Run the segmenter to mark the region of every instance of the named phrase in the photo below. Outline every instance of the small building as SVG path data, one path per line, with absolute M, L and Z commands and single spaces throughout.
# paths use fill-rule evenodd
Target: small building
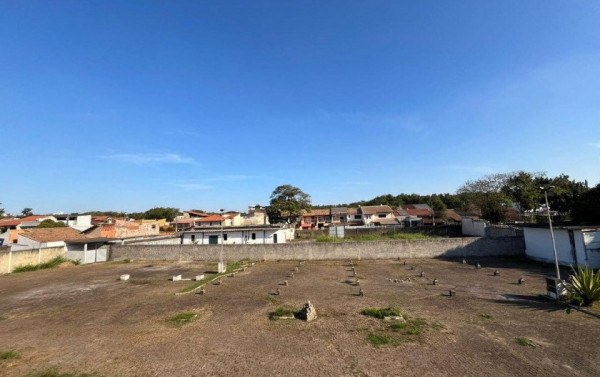
M 567 266 L 588 266 L 595 269 L 600 268 L 600 227 L 556 227 L 553 229 L 555 239 L 557 255 L 559 264 Z M 535 226 L 528 226 L 523 228 L 525 243 L 525 251 L 528 258 L 535 260 L 554 263 L 554 252 L 552 244 L 551 232 L 548 226 L 543 227 Z
M 53 247 L 63 247 L 66 245 L 65 241 L 67 240 L 82 239 L 86 237 L 73 228 L 65 227 L 60 227 L 58 228 L 38 228 L 25 230 L 19 234 L 17 243 L 11 245 L 11 251 Z
M 229 227 L 221 229 L 220 227 L 200 227 L 190 230 L 182 232 L 182 244 L 214 245 L 221 244 L 231 245 L 236 244 L 269 244 L 286 243 L 294 238 L 294 228 L 284 228 L 273 225 L 264 225 L 262 226 L 251 226 Z

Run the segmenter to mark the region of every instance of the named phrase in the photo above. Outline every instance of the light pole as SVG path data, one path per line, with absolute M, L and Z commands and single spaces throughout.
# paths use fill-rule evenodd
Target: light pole
M 220 257 L 220 261 L 219 265 L 218 270 L 219 273 L 223 273 L 227 270 L 226 269 L 223 258 L 224 238 L 224 228 L 223 230 L 224 224 L 223 225 L 224 219 L 223 217 L 224 209 L 220 209 L 221 217 L 221 240 Z
M 560 281 L 561 277 L 560 276 L 559 262 L 558 261 L 556 246 L 551 217 L 551 214 L 548 200 L 547 191 L 554 188 L 556 186 L 548 186 L 544 187 L 540 187 L 540 188 L 544 193 L 545 200 L 548 217 L 549 225 L 552 241 L 554 256 L 555 260 L 556 274 L 558 280 Z

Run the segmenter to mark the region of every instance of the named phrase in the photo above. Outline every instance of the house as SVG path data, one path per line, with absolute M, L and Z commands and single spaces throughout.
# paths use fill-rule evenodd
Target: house
M 557 257 L 560 264 L 566 266 L 588 266 L 595 269 L 600 268 L 600 227 L 554 227 L 553 231 L 556 245 Z M 554 252 L 552 244 L 552 236 L 549 227 L 533 226 L 527 226 L 523 228 L 525 244 L 525 252 L 528 258 L 549 263 L 554 263 Z
M 394 216 L 394 212 L 390 206 L 386 205 L 378 205 L 376 206 L 360 206 L 358 210 L 362 217 L 362 220 L 365 226 L 382 226 L 399 225 L 399 224 Z
M 224 228 L 216 227 L 200 227 L 182 232 L 182 244 L 216 245 L 219 244 L 229 245 L 238 244 L 270 244 L 285 243 L 294 238 L 294 228 L 285 228 L 273 225 L 255 226 L 236 226 Z
M 347 225 L 351 227 L 352 226 L 361 226 L 365 225 L 363 219 L 362 215 L 359 213 L 359 209 L 357 208 L 353 208 L 349 207 L 348 209 L 347 207 Z
M 155 220 L 131 221 L 117 219 L 110 223 L 106 223 L 95 225 L 83 232 L 87 237 L 98 238 L 124 238 L 150 236 L 155 236 L 160 234 L 160 221 Z
M 41 248 L 58 247 L 65 247 L 66 245 L 65 241 L 72 239 L 82 239 L 86 237 L 75 229 L 68 227 L 62 227 L 58 228 L 40 228 L 24 230 L 19 234 L 17 244 L 12 244 L 11 251 Z
M 242 214 L 238 212 L 231 211 L 223 214 L 223 219 L 224 217 L 223 224 L 225 226 L 241 226 L 243 223 L 243 219 Z
M 304 211 L 301 221 L 300 226 L 303 229 L 311 229 L 327 227 L 331 224 L 331 215 L 329 209 L 313 209 L 309 211 Z
M 58 221 L 54 216 L 44 215 L 32 215 L 21 218 L 3 219 L 0 220 L 0 238 L 3 244 L 16 244 L 18 241 L 18 236 L 23 230 L 28 229 L 35 228 L 40 225 L 41 222 L 48 219 L 54 221 Z
M 446 222 L 443 219 L 435 217 L 433 209 L 429 205 L 425 204 L 408 204 L 400 207 L 407 212 L 410 217 L 409 220 L 410 224 L 406 224 L 409 226 L 422 225 L 426 225 L 430 226 L 434 225 L 442 225 Z
M 449 224 L 461 224 L 462 222 L 462 216 L 457 212 L 453 209 L 446 209 L 445 211 L 446 223 Z
M 266 208 L 259 205 L 255 205 L 253 206 L 249 206 L 247 215 L 243 217 L 242 225 L 246 226 L 253 225 L 268 225 L 270 224 L 268 216 L 266 210 Z

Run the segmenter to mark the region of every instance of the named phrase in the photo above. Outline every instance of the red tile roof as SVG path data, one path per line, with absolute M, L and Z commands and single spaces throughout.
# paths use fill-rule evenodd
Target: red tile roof
M 393 210 L 387 205 L 378 205 L 376 206 L 362 206 L 360 209 L 362 214 L 371 215 L 381 213 L 393 213 Z
M 2 219 L 4 220 L 0 220 L 0 227 L 7 227 L 16 226 L 22 223 L 22 220 L 20 219 Z
M 33 215 L 25 217 L 24 217 L 20 219 L 22 222 L 26 222 L 35 221 L 39 220 L 39 219 L 48 217 L 51 215 Z
M 308 212 L 303 215 L 304 217 L 319 216 L 329 216 L 330 214 L 330 210 L 328 209 L 314 209 L 309 212 Z
M 210 215 L 202 218 L 196 219 L 194 219 L 198 222 L 220 222 L 224 220 L 224 218 L 219 215 Z
M 209 216 L 208 214 L 191 210 L 187 210 L 189 211 L 184 211 L 184 213 L 188 213 L 188 214 L 201 217 L 205 217 Z
M 64 227 L 60 228 L 36 228 L 23 231 L 20 235 L 21 236 L 40 242 L 49 242 L 64 241 L 70 239 L 77 239 L 86 238 L 80 232 L 72 228 L 68 227 Z

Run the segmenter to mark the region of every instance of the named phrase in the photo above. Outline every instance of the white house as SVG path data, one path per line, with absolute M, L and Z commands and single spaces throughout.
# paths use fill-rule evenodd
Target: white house
M 65 241 L 68 240 L 86 238 L 78 231 L 68 227 L 62 227 L 58 228 L 38 228 L 25 230 L 18 235 L 17 243 L 11 244 L 11 251 L 20 250 L 54 247 L 65 247 Z
M 595 269 L 600 268 L 600 228 L 570 227 L 554 227 L 554 233 L 559 264 L 563 265 L 582 266 L 588 266 Z M 524 233 L 526 252 L 527 257 L 536 260 L 554 263 L 554 254 L 552 244 L 551 234 L 548 227 L 523 227 Z
M 251 226 L 229 227 L 224 227 L 222 231 L 220 227 L 202 227 L 187 231 L 182 232 L 182 244 L 216 245 L 217 244 L 267 244 L 286 243 L 294 238 L 294 229 L 266 225 L 268 226 Z
M 362 216 L 363 221 L 365 226 L 370 226 L 399 225 L 399 224 L 394 215 L 394 211 L 389 206 L 385 205 L 380 205 L 376 206 L 363 206 L 359 207 L 359 211 Z

